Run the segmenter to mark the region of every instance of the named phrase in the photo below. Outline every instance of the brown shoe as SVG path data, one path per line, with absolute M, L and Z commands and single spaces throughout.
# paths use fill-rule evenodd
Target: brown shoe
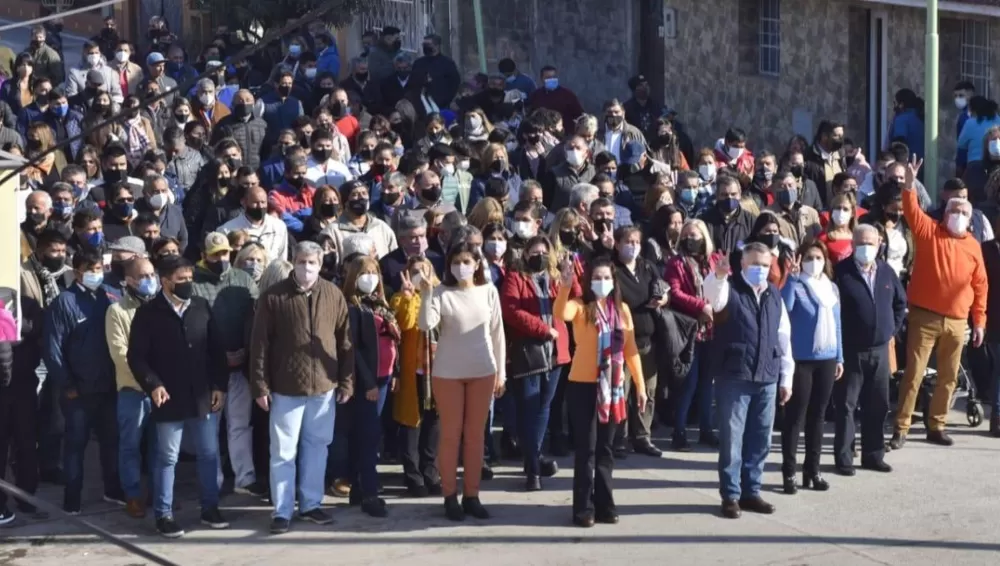
M 722 502 L 722 513 L 723 517 L 731 519 L 740 519 L 742 512 L 739 502 L 735 500 L 727 499 Z
M 135 519 L 143 519 L 146 515 L 146 507 L 142 498 L 131 498 L 127 500 L 125 510 L 128 516 Z
M 351 485 L 350 481 L 338 477 L 328 489 L 328 494 L 334 497 L 343 498 L 349 497 L 351 492 Z

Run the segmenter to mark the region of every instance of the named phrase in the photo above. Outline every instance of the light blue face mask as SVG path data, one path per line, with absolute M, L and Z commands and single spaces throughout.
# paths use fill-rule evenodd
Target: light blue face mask
M 694 204 L 697 198 L 698 190 L 691 188 L 686 188 L 681 190 L 679 195 L 680 201 L 688 205 Z
M 81 284 L 90 291 L 94 291 L 102 285 L 104 278 L 104 274 L 102 273 L 87 272 L 83 274 Z
M 559 79 L 555 77 L 551 78 L 544 79 L 544 85 L 545 89 L 550 90 L 556 90 L 559 86 Z
M 600 280 L 592 280 L 591 285 L 591 290 L 598 299 L 603 299 L 609 296 L 613 289 L 615 283 L 610 279 L 604 279 Z
M 867 244 L 865 245 L 861 245 L 855 246 L 854 255 L 858 262 L 864 265 L 869 265 L 876 260 L 877 253 L 877 247 L 874 245 Z
M 753 287 L 759 287 L 763 285 L 767 282 L 767 277 L 769 273 L 769 268 L 764 266 L 756 265 L 751 265 L 744 269 L 743 275 L 746 281 Z
M 137 290 L 138 294 L 144 297 L 152 297 L 159 290 L 158 281 L 154 278 L 145 278 L 140 281 Z

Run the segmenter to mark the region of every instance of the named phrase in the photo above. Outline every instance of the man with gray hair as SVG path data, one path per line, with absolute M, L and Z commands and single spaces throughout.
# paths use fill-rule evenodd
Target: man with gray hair
M 136 202 L 136 209 L 140 214 L 147 213 L 156 218 L 162 238 L 174 238 L 178 240 L 182 250 L 187 248 L 188 242 L 188 233 L 182 209 L 175 202 L 173 191 L 170 189 L 168 180 L 164 176 L 157 174 L 147 175 L 144 181 L 141 198 Z
M 371 204 L 371 211 L 374 216 L 385 223 L 390 225 L 391 228 L 396 229 L 392 224 L 395 212 L 404 205 L 404 198 L 408 197 L 406 189 L 410 183 L 406 175 L 398 171 L 394 171 L 383 178 L 379 194 L 379 198 Z
M 836 265 L 833 279 L 839 289 L 844 365 L 844 374 L 835 384 L 832 399 L 835 411 L 834 461 L 836 474 L 854 476 L 855 410 L 861 405 L 861 463 L 863 468 L 883 472 L 891 471 L 891 467 L 884 460 L 885 452 L 884 423 L 890 407 L 889 390 L 892 339 L 902 326 L 906 311 L 906 294 L 893 268 L 878 256 L 882 243 L 878 229 L 868 224 L 860 224 L 855 228 L 853 238 L 854 260 L 843 260 Z
M 203 78 L 197 82 L 195 92 L 196 96 L 192 106 L 193 114 L 198 121 L 204 126 L 208 135 L 211 136 L 213 128 L 224 118 L 230 115 L 231 113 L 228 107 L 219 101 L 216 95 L 216 86 L 214 81 L 207 78 Z
M 410 257 L 426 257 L 431 263 L 439 277 L 443 274 L 444 256 L 438 251 L 429 249 L 427 231 L 427 221 L 420 215 L 402 215 L 395 230 L 399 247 L 385 256 L 380 261 L 380 267 L 387 293 L 395 293 L 402 287 L 401 273 L 405 270 Z
M 706 277 L 703 284 L 705 298 L 716 315 L 710 360 L 715 381 L 720 443 L 718 466 L 723 517 L 737 519 L 745 511 L 771 515 L 775 507 L 763 500 L 760 494 L 765 461 L 770 449 L 772 427 L 777 404 L 784 405 L 791 396 L 795 363 L 792 358 L 790 321 L 779 290 L 767 280 L 773 254 L 763 243 L 751 242 L 742 249 L 741 273 L 731 273 L 728 254 L 720 259 L 713 272 Z
M 435 34 L 429 34 L 424 37 L 422 45 L 423 56 L 417 59 L 413 65 L 413 73 L 418 76 L 426 75 L 428 82 L 426 93 L 436 104 L 440 108 L 448 108 L 456 95 L 461 81 L 461 76 L 454 60 L 442 53 L 442 38 Z
M 257 406 L 270 413 L 270 487 L 274 510 L 270 527 L 272 534 L 288 532 L 295 507 L 297 484 L 299 496 L 299 518 L 318 524 L 328 524 L 333 520 L 320 508 L 324 494 L 328 447 L 333 440 L 336 406 L 346 403 L 353 394 L 354 372 L 354 353 L 350 337 L 348 309 L 344 294 L 332 283 L 319 277 L 324 255 L 322 247 L 313 242 L 305 241 L 296 245 L 293 256 L 294 269 L 291 276 L 267 289 L 260 297 L 257 303 L 249 349 L 249 380 Z
M 592 153 L 586 141 L 581 136 L 573 136 L 565 143 L 566 151 L 566 160 L 552 167 L 541 181 L 545 198 L 545 204 L 551 211 L 558 211 L 568 205 L 572 188 L 581 183 L 589 183 L 597 173 L 592 163 Z

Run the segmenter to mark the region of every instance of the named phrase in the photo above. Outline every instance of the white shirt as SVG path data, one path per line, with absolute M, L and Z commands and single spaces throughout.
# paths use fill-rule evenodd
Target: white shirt
M 316 187 L 328 185 L 338 188 L 346 182 L 354 179 L 353 175 L 345 164 L 332 158 L 327 160 L 325 164 L 319 164 L 311 155 L 307 161 L 307 171 L 305 176 Z
M 781 311 L 778 328 L 778 345 L 781 352 L 781 360 L 779 376 L 779 387 L 788 389 L 792 388 L 795 364 L 791 351 L 790 337 L 791 331 L 790 322 L 784 302 L 779 300 Z M 726 308 L 729 298 L 730 284 L 728 279 L 717 279 L 713 271 L 703 280 L 703 290 L 705 299 L 711 304 L 714 312 L 720 312 Z M 758 302 L 764 289 L 754 288 L 755 296 Z
M 616 158 L 616 162 L 620 162 L 621 139 L 624 131 L 624 127 L 621 131 L 611 130 L 610 129 L 606 131 L 604 144 L 607 151 L 613 154 Z
M 260 226 L 253 226 L 245 213 L 222 225 L 218 231 L 224 234 L 241 230 L 245 231 L 250 235 L 250 240 L 258 243 L 264 247 L 268 256 L 268 263 L 275 260 L 285 260 L 288 256 L 288 235 L 287 228 L 281 220 L 269 214 L 265 214 L 263 221 Z

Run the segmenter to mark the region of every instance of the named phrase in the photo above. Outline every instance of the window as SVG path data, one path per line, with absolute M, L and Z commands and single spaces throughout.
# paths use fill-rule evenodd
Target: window
M 975 86 L 977 94 L 989 97 L 991 77 L 990 66 L 990 51 L 989 22 L 974 20 L 965 20 L 963 24 L 961 50 L 961 73 L 962 79 L 970 82 Z
M 757 39 L 758 45 L 758 71 L 760 75 L 775 76 L 779 75 L 780 67 L 780 0 L 759 0 L 759 10 Z

